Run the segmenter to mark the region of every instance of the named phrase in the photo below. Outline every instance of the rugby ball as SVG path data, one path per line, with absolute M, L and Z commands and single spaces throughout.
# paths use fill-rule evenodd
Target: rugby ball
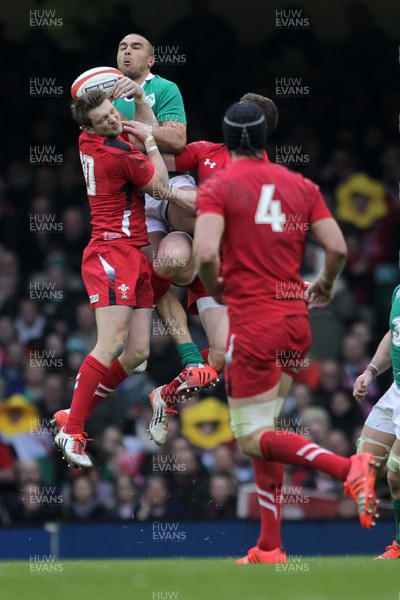
M 71 87 L 71 95 L 73 100 L 92 90 L 103 90 L 107 92 L 112 90 L 113 87 L 119 76 L 123 75 L 118 69 L 111 67 L 97 67 L 86 71 L 76 78 Z

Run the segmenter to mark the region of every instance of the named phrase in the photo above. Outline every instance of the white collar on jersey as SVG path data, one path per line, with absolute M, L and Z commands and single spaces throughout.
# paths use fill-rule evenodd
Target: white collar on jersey
M 141 85 L 142 89 L 143 88 L 146 81 L 150 81 L 151 79 L 155 77 L 155 75 L 151 73 L 149 73 L 147 77 L 144 80 Z M 134 100 L 133 96 L 132 98 L 125 98 L 124 100 L 127 102 L 133 102 Z
M 145 82 L 150 81 L 153 77 L 154 79 L 155 75 L 151 73 L 149 73 L 147 77 L 144 80 L 141 85 L 142 87 L 144 86 Z

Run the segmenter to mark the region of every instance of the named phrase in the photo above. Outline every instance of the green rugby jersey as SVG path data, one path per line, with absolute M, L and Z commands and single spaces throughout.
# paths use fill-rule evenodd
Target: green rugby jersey
M 393 373 L 394 380 L 398 388 L 400 389 L 400 374 L 399 376 L 400 368 L 400 285 L 395 288 L 392 297 L 392 301 L 389 325 L 392 333 L 391 350 Z
M 176 84 L 157 75 L 150 73 L 146 78 L 142 85 L 145 91 L 147 100 L 153 111 L 159 123 L 169 120 L 177 121 L 186 124 L 187 123 L 182 96 Z M 116 108 L 129 120 L 133 120 L 135 112 L 135 103 L 133 99 L 116 99 L 113 103 Z

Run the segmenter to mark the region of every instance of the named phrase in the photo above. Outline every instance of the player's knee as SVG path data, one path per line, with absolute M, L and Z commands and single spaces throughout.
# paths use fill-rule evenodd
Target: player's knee
M 372 454 L 377 460 L 380 466 L 377 470 L 377 477 L 380 478 L 384 476 L 387 470 L 387 463 L 389 455 L 391 450 L 391 446 L 379 441 L 372 438 L 361 435 L 357 442 L 357 453 L 367 452 Z
M 175 278 L 182 270 L 186 270 L 190 266 L 192 258 L 192 245 L 191 238 L 186 234 L 179 232 L 173 232 L 164 238 L 161 242 L 159 246 L 157 255 L 153 262 L 154 271 L 163 277 L 170 277 Z
M 392 448 L 389 456 L 387 464 L 388 468 L 388 472 L 387 477 L 391 492 L 393 498 L 400 500 L 400 456 L 395 453 Z
M 102 336 L 98 341 L 94 349 L 94 351 L 102 356 L 104 361 L 108 362 L 109 361 L 111 362 L 120 356 L 124 350 L 126 342 L 127 336 L 127 331 L 122 329 L 118 331 L 109 332 L 107 336 Z
M 261 403 L 248 404 L 241 407 L 230 407 L 231 429 L 242 451 L 249 456 L 262 459 L 263 455 L 261 449 L 261 439 L 266 432 L 275 430 L 276 419 L 280 412 L 283 402 L 283 398 L 277 396 L 275 399 Z
M 260 448 L 259 437 L 253 433 L 246 435 L 242 436 L 237 439 L 238 444 L 242 452 L 247 455 L 254 458 L 258 458 L 262 457 Z

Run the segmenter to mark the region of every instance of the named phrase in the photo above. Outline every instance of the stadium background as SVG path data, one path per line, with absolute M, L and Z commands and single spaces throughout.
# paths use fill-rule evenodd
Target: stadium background
M 146 429 L 150 414 L 147 398 L 150 389 L 171 379 L 181 367 L 166 330 L 172 325 L 154 319 L 149 367 L 145 375 L 130 377 L 87 424 L 94 441 L 91 447 L 99 468 L 87 474 L 66 469 L 52 445 L 50 418 L 55 411 L 69 404 L 74 375 L 83 357 L 94 345 L 95 327 L 80 277 L 80 257 L 89 235 L 87 203 L 76 145 L 77 131 L 69 115 L 69 88 L 73 79 L 85 69 L 104 64 L 114 65 L 117 42 L 131 30 L 145 35 L 155 44 L 158 60 L 152 71 L 176 82 L 183 94 L 188 120 L 188 141 L 203 139 L 219 141 L 221 116 L 230 103 L 249 90 L 271 97 L 278 106 L 280 122 L 267 147 L 270 158 L 298 170 L 318 183 L 344 230 L 349 247 L 349 259 L 330 309 L 311 315 L 314 339 L 308 363 L 286 402 L 281 426 L 308 435 L 315 441 L 343 455 L 351 454 L 366 414 L 390 381 L 390 373 L 380 378 L 361 408 L 350 396 L 354 380 L 368 362 L 377 342 L 386 330 L 391 292 L 399 278 L 399 188 L 400 166 L 398 103 L 399 48 L 396 28 L 400 15 L 399 3 L 351 2 L 251 2 L 246 5 L 223 2 L 95 2 L 21 2 L 13 11 L 11 2 L 2 3 L 0 49 L 5 61 L 1 71 L 2 107 L 0 214 L 0 523 L 2 527 L 39 525 L 49 519 L 65 523 L 221 520 L 257 515 L 251 494 L 252 468 L 226 434 L 226 410 L 223 386 L 182 407 L 182 419 L 171 424 L 167 446 L 160 450 L 147 440 Z M 283 512 L 287 519 L 322 518 L 355 519 L 355 506 L 341 497 L 340 485 L 325 475 L 288 468 Z M 303 273 L 307 280 L 318 271 L 320 253 L 310 244 Z M 208 346 L 198 320 L 191 319 L 191 331 L 201 348 Z M 390 502 L 383 503 L 383 516 L 391 517 Z M 44 19 L 56 19 L 52 26 L 40 26 Z M 387 488 L 381 487 L 381 497 L 388 499 Z

